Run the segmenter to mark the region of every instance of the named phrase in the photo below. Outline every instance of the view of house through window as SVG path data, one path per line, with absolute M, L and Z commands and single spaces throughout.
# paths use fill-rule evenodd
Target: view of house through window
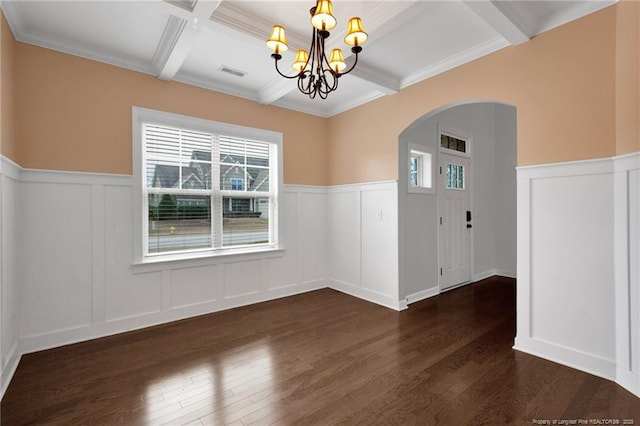
M 146 182 L 144 186 L 145 214 L 147 221 L 145 254 L 150 255 L 154 254 L 257 245 L 273 243 L 275 192 L 271 185 L 276 146 L 272 143 L 227 136 L 155 124 L 143 124 L 142 131 L 144 169 L 146 173 Z

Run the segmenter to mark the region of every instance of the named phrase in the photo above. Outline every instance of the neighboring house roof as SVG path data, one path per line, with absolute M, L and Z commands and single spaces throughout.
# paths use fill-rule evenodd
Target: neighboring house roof
M 259 170 L 256 176 L 253 177 L 253 180 L 249 188 L 249 191 L 269 191 L 269 170 L 264 169 L 256 169 Z
M 176 188 L 179 178 L 179 170 L 177 166 L 169 165 L 155 165 L 154 178 L 153 176 L 152 185 L 153 187 L 170 188 Z
M 211 152 L 194 150 L 192 154 L 190 165 L 182 167 L 182 185 L 180 185 L 180 173 L 179 166 L 159 164 L 155 165 L 154 175 L 152 181 L 152 187 L 169 188 L 176 188 L 207 189 L 210 178 L 211 169 L 203 166 L 202 162 L 211 160 Z M 248 191 L 269 191 L 269 170 L 251 167 L 251 165 L 268 164 L 268 159 L 248 157 L 249 166 L 245 169 L 243 165 L 244 157 L 241 163 L 236 156 L 226 154 L 221 158 L 222 162 L 234 164 L 221 164 L 220 169 L 224 189 L 230 189 L 230 179 L 239 175 L 248 182 Z
M 201 151 L 196 151 L 198 150 L 192 152 L 192 160 L 203 161 L 211 161 L 211 152 Z

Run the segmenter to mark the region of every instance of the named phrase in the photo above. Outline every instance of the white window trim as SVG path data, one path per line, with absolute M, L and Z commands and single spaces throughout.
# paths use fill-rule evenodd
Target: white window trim
M 133 253 L 132 266 L 157 265 L 167 262 L 173 263 L 183 261 L 200 263 L 202 259 L 236 255 L 245 257 L 257 253 L 282 251 L 282 215 L 278 208 L 281 203 L 280 198 L 283 193 L 283 138 L 282 133 L 192 117 L 133 106 L 132 111 L 132 149 L 133 171 Z M 278 200 L 277 206 L 271 206 L 275 219 L 273 226 L 274 244 L 251 247 L 200 250 L 186 253 L 171 253 L 160 255 L 145 256 L 143 244 L 145 224 L 143 188 L 145 181 L 142 161 L 143 157 L 142 127 L 144 123 L 152 123 L 161 124 L 198 131 L 220 134 L 233 137 L 258 140 L 274 144 L 277 151 L 274 163 L 270 165 L 271 173 L 277 183 L 273 188 L 274 199 Z
M 435 185 L 435 155 L 430 149 L 423 145 L 408 143 L 407 152 L 407 189 L 409 193 L 433 194 L 436 190 Z M 429 163 L 430 183 L 430 187 L 422 186 L 410 186 L 411 176 L 411 158 L 414 153 L 422 156 L 420 163 L 422 169 L 419 174 L 419 177 L 425 175 L 425 171 L 426 165 L 424 160 L 425 156 L 429 155 Z

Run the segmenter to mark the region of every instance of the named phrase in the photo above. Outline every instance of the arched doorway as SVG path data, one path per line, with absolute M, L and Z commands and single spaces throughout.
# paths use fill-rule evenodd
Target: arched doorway
M 410 303 L 438 294 L 444 290 L 467 284 L 493 275 L 516 276 L 516 107 L 489 101 L 470 101 L 441 107 L 422 116 L 409 126 L 399 135 L 398 154 L 399 298 Z M 448 191 L 467 198 L 456 197 L 460 208 L 452 209 L 445 208 L 446 198 L 442 195 Z M 457 270 L 447 278 L 447 268 L 452 268 L 461 262 L 466 262 L 468 270 Z

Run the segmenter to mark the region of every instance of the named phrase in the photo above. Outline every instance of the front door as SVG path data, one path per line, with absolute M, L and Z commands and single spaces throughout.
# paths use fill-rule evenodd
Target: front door
M 438 196 L 439 226 L 438 238 L 439 244 L 440 289 L 445 290 L 470 281 L 471 277 L 471 261 L 470 257 L 472 224 L 471 219 L 469 182 L 470 178 L 470 158 L 441 152 L 439 156 Z

